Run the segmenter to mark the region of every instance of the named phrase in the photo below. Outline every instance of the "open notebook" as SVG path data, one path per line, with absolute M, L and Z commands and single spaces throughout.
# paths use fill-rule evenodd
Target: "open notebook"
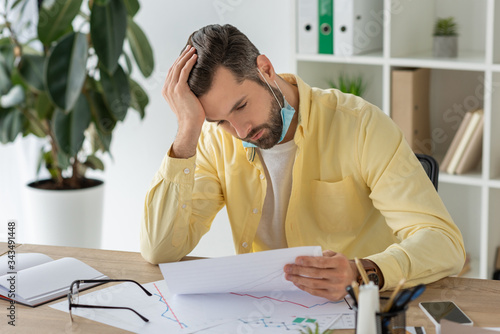
M 17 253 L 15 256 L 15 268 L 9 266 L 10 259 L 5 255 L 0 258 L 0 298 L 13 301 L 30 306 L 36 306 L 58 298 L 67 295 L 70 285 L 74 280 L 83 279 L 106 279 L 106 276 L 83 262 L 74 258 L 63 258 L 55 260 L 46 255 L 38 253 Z M 87 284 L 82 287 L 86 288 L 96 284 Z

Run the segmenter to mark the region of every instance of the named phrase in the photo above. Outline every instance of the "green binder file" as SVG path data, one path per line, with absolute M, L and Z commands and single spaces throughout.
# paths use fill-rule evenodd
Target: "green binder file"
M 318 35 L 319 46 L 318 50 L 320 54 L 333 54 L 334 47 L 333 24 L 333 0 L 318 0 L 318 20 L 319 24 Z

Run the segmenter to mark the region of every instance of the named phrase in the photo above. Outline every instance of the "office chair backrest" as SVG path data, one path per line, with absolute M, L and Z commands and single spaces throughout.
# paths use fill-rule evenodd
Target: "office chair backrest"
M 438 190 L 438 186 L 439 168 L 437 161 L 431 156 L 423 154 L 416 154 L 417 157 L 433 184 L 436 190 Z

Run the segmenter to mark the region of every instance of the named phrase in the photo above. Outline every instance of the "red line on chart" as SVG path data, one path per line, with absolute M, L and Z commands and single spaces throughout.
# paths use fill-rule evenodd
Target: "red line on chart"
M 159 289 L 158 288 L 155 283 L 153 283 L 154 285 L 161 297 L 164 301 L 167 306 L 170 310 L 175 319 L 181 328 L 182 329 L 184 328 L 180 321 L 178 319 L 173 310 L 170 306 L 167 301 L 163 296 Z
M 287 300 L 281 300 L 267 296 L 263 296 L 259 297 L 247 294 L 241 294 L 233 292 L 229 293 L 231 294 L 241 296 L 246 296 L 257 299 L 268 299 L 273 300 L 278 302 L 294 304 L 295 305 L 306 308 L 310 308 L 312 307 L 308 306 L 295 302 Z M 327 302 L 324 304 L 328 303 L 330 302 Z M 318 305 L 313 305 L 316 306 Z

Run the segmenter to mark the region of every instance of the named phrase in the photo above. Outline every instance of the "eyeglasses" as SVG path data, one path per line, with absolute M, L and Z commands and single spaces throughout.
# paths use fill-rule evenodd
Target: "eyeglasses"
M 142 289 L 149 297 L 153 295 L 148 291 L 140 284 L 134 280 L 120 279 L 107 279 L 105 280 L 76 280 L 71 283 L 68 295 L 69 312 L 71 321 L 73 321 L 72 312 L 72 308 L 86 308 L 91 309 L 95 308 L 104 309 L 123 309 L 132 311 L 144 321 L 149 323 L 149 319 L 148 319 L 133 309 L 128 307 L 107 306 L 93 305 L 79 304 L 78 301 L 79 300 L 80 284 L 87 283 L 98 283 L 103 284 L 113 282 L 129 282 L 134 283 Z

